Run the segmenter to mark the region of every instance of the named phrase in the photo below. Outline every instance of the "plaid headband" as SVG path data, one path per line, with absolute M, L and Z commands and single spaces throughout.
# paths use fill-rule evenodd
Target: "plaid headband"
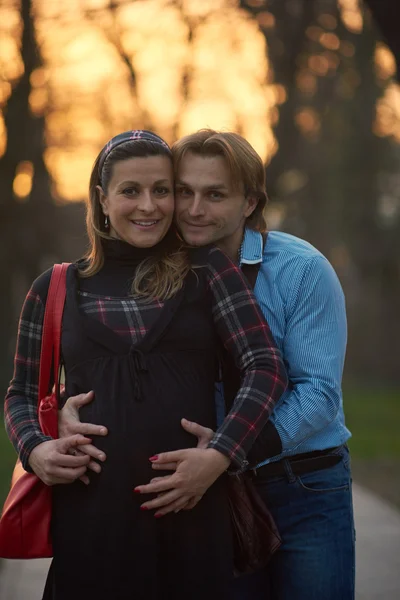
M 102 170 L 106 159 L 109 155 L 116 147 L 129 141 L 145 140 L 164 146 L 170 153 L 171 151 L 167 143 L 160 137 L 154 133 L 146 130 L 133 130 L 131 131 L 127 131 L 117 135 L 107 142 L 102 151 L 99 163 L 99 177 L 101 181 Z

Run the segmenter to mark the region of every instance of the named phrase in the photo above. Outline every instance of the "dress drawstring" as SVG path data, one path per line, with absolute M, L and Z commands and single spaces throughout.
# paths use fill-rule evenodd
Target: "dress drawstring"
M 133 396 L 136 401 L 142 401 L 141 376 L 141 372 L 147 372 L 148 370 L 144 354 L 139 349 L 131 348 L 129 352 L 129 366 L 130 374 L 133 386 Z

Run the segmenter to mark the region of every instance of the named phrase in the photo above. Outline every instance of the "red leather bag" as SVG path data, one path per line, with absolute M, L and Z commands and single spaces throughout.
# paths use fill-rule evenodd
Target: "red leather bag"
M 22 559 L 45 558 L 53 556 L 50 530 L 52 509 L 52 489 L 44 484 L 36 475 L 26 472 L 18 459 L 12 477 L 11 488 L 4 505 L 0 523 L 0 558 Z M 43 327 L 39 377 L 39 397 L 38 414 L 40 426 L 44 434 L 54 438 L 58 438 L 58 408 L 57 391 L 60 357 L 61 324 L 66 292 L 66 272 L 69 264 L 54 265 L 46 303 Z M 54 378 L 55 384 L 51 395 L 47 396 L 50 383 L 52 363 L 54 367 Z

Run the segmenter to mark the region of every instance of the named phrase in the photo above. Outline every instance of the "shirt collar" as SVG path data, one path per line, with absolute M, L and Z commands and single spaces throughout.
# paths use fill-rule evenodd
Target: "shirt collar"
M 263 256 L 263 239 L 262 234 L 249 228 L 245 228 L 245 232 L 241 249 L 240 262 L 242 264 L 256 264 L 262 262 Z

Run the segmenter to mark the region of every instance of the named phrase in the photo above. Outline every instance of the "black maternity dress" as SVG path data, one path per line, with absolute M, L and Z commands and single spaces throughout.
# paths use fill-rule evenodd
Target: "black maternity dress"
M 216 429 L 214 385 L 217 361 L 216 349 L 221 341 L 232 354 L 242 373 L 241 386 L 234 405 L 212 442 L 212 446 L 229 456 L 236 467 L 246 468 L 246 456 L 285 387 L 286 379 L 281 357 L 253 296 L 244 283 L 237 269 L 224 254 L 214 248 L 195 250 L 194 263 L 204 265 L 190 272 L 176 297 L 164 302 L 131 297 L 130 288 L 137 266 L 150 252 L 163 253 L 163 246 L 141 250 L 117 240 L 104 241 L 104 265 L 96 275 L 86 278 L 80 277 L 77 265 L 72 265 L 67 272 L 67 296 L 63 318 L 61 350 L 66 374 L 66 398 L 94 389 L 94 401 L 80 409 L 80 420 L 106 426 L 109 434 L 92 442 L 108 456 L 100 474 L 90 472 L 90 485 L 81 482 L 53 487 L 53 511 L 52 534 L 54 557 L 46 583 L 43 600 L 223 600 L 231 597 L 232 563 L 232 543 L 224 475 L 212 485 L 194 509 L 156 518 L 153 511 L 140 511 L 140 505 L 150 497 L 133 493 L 135 487 L 162 473 L 151 469 L 150 457 L 160 452 L 196 446 L 197 440 L 181 428 L 182 417 Z M 47 439 L 38 428 L 36 415 L 38 368 L 43 317 L 51 270 L 36 279 L 26 299 L 20 323 L 15 374 L 9 390 L 6 405 L 9 433 L 27 469 L 30 449 Z
M 92 474 L 89 487 L 79 482 L 54 488 L 53 531 L 54 558 L 44 597 L 56 600 L 169 600 L 226 597 L 232 572 L 230 529 L 223 477 L 213 485 L 194 509 L 156 519 L 153 511 L 143 512 L 139 506 L 149 498 L 133 493 L 134 486 L 148 482 L 157 474 L 151 468 L 150 457 L 159 452 L 195 446 L 197 440 L 182 429 L 179 421 L 183 416 L 215 429 L 214 384 L 216 358 L 214 325 L 204 285 L 198 284 L 198 277 L 190 276 L 178 297 L 163 303 L 128 298 L 126 289 L 141 253 L 122 242 L 106 243 L 106 263 L 101 272 L 91 279 L 78 279 L 76 268 L 70 267 L 67 278 L 67 297 L 63 320 L 62 349 L 66 372 L 66 398 L 94 389 L 95 401 L 80 410 L 81 421 L 107 425 L 108 435 L 93 442 L 108 455 L 100 475 Z M 95 293 L 107 289 L 110 297 Z

